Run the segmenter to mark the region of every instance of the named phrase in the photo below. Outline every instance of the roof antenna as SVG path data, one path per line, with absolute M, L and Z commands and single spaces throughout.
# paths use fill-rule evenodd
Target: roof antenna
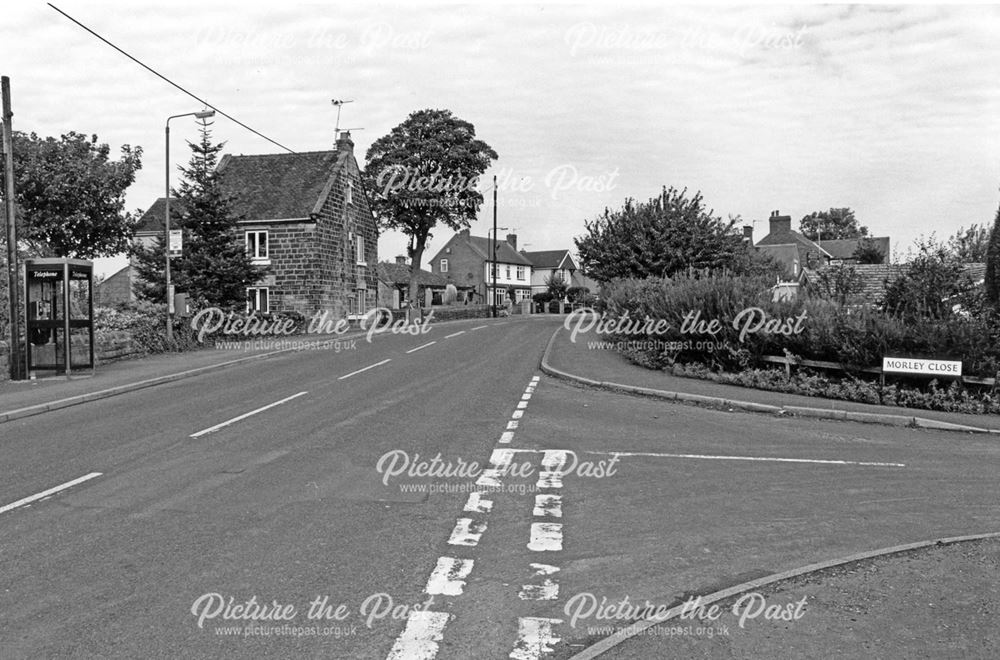
M 343 105 L 349 103 L 354 102 L 354 100 L 346 100 L 332 99 L 331 104 L 337 107 L 337 116 L 335 128 L 335 142 L 339 137 L 339 123 L 341 111 Z

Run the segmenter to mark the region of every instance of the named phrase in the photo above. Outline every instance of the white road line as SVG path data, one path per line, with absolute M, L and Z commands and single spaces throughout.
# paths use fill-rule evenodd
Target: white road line
M 614 452 L 588 451 L 587 453 L 628 457 L 632 456 L 711 460 L 723 460 L 765 462 L 778 462 L 851 466 L 886 467 L 906 467 L 905 463 L 852 461 L 846 460 L 811 459 L 772 457 L 684 454 L 641 452 Z
M 478 326 L 471 329 L 473 331 L 481 329 L 486 328 L 489 326 L 487 325 L 480 325 L 482 326 Z
M 511 431 L 505 431 L 499 439 L 499 442 L 506 444 L 511 442 L 515 434 Z
M 549 551 L 558 551 L 562 550 L 562 543 L 563 539 L 561 523 L 531 523 L 531 535 L 530 542 L 526 545 L 529 550 L 540 552 Z
M 525 617 L 520 617 L 518 624 L 518 636 L 513 650 L 508 656 L 514 660 L 536 660 L 544 654 L 552 653 L 552 644 L 558 643 L 562 639 L 553 635 L 553 625 L 563 623 L 560 619 Z
M 542 488 L 561 488 L 564 468 L 569 456 L 570 452 L 563 450 L 545 450 L 541 463 L 543 469 L 539 472 L 539 476 L 535 487 Z
M 100 476 L 104 473 L 97 472 L 93 472 L 83 476 L 64 483 L 36 494 L 21 499 L 0 508 L 0 514 L 45 498 L 73 486 L 95 478 Z
M 541 517 L 553 517 L 562 518 L 562 513 L 561 508 L 562 496 L 557 494 L 536 494 L 533 515 Z
M 474 491 L 470 493 L 466 503 L 463 509 L 464 512 L 487 513 L 491 511 L 493 504 L 492 500 L 483 499 L 480 495 L 480 493 Z
M 541 585 L 522 585 L 521 589 L 518 595 L 521 600 L 554 600 L 558 597 L 559 589 L 559 585 L 550 579 L 546 578 Z
M 391 361 L 391 359 L 386 359 L 376 363 L 342 376 L 337 379 L 339 380 L 343 380 L 371 369 L 385 364 Z
M 558 567 L 551 565 L 539 563 L 530 563 L 529 566 L 535 571 L 535 575 L 552 575 L 560 570 Z
M 527 401 L 531 399 L 532 395 L 531 393 L 526 393 L 522 395 L 522 401 Z
M 500 478 L 505 475 L 509 468 L 514 456 L 514 452 L 504 449 L 493 449 L 490 459 L 490 466 L 484 470 L 476 482 L 476 485 L 496 487 L 501 485 Z
M 443 638 L 443 630 L 451 617 L 449 613 L 418 610 L 410 612 L 405 628 L 395 642 L 387 657 L 387 660 L 432 660 L 437 654 L 439 647 L 439 643 Z
M 486 522 L 475 522 L 468 518 L 459 518 L 452 532 L 448 542 L 451 545 L 476 546 L 486 528 Z
M 518 419 L 522 418 L 524 414 L 524 410 L 523 409 L 519 409 L 514 411 L 513 410 L 512 417 L 514 419 Z
M 465 329 L 451 334 L 444 337 L 447 338 L 445 339 L 455 337 L 466 333 Z
M 507 429 L 510 430 L 515 430 L 518 428 L 519 422 L 517 421 L 512 420 L 507 422 Z
M 532 382 L 537 382 L 540 380 L 540 376 L 537 375 L 532 377 Z
M 443 595 L 456 596 L 462 594 L 466 579 L 471 572 L 474 564 L 473 560 L 447 557 L 439 557 L 436 565 L 427 582 L 425 592 L 431 595 Z
M 287 402 L 308 393 L 305 390 L 296 394 L 241 415 L 190 435 L 191 438 L 197 438 L 225 427 L 259 413 Z
M 525 401 L 519 401 L 516 407 L 522 410 L 526 408 L 529 402 Z
M 408 354 L 413 353 L 422 349 L 430 346 L 436 344 L 436 341 L 431 341 L 421 346 L 414 348 L 405 352 Z

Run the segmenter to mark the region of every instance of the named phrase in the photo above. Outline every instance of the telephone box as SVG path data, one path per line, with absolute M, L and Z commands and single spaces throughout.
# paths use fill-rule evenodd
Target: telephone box
M 93 263 L 87 260 L 55 258 L 38 258 L 25 261 L 25 291 L 27 342 L 27 356 L 29 376 L 34 377 L 35 370 L 52 370 L 69 376 L 73 370 L 94 369 L 93 284 Z

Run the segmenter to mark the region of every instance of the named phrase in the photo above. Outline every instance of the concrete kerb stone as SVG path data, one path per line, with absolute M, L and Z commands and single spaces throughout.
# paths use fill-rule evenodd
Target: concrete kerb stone
M 152 378 L 58 400 L 0 413 L 0 424 L 19 419 L 131 392 L 199 375 L 208 372 L 251 361 L 264 359 L 282 354 L 301 350 L 295 346 L 260 354 L 242 357 L 236 359 Z M 440 322 L 439 324 L 482 321 L 482 317 L 472 319 L 458 319 Z M 337 339 L 341 341 L 364 337 L 367 333 L 353 333 Z
M 899 415 L 795 406 L 780 406 L 642 387 L 606 381 L 598 381 L 566 372 L 550 366 L 549 359 L 552 347 L 562 327 L 554 331 L 547 344 L 542 356 L 540 367 L 543 372 L 555 377 L 611 391 L 620 391 L 669 400 L 680 401 L 713 408 L 724 408 L 779 415 L 785 414 L 824 419 L 927 429 L 963 432 L 1000 434 L 1000 429 L 995 430 L 906 415 Z
M 735 596 L 783 581 L 828 569 L 866 560 L 883 557 L 936 546 L 999 538 L 1000 532 L 935 539 L 863 552 L 786 571 L 747 582 L 703 596 L 700 601 L 701 606 L 708 606 Z M 634 637 L 651 627 L 677 618 L 685 610 L 682 604 L 669 609 L 663 616 L 637 622 L 596 643 L 573 656 L 568 660 L 591 660 Z

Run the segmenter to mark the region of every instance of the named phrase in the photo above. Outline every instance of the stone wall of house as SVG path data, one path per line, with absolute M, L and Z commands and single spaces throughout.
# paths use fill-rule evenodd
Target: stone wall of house
M 353 142 L 343 138 L 337 142 L 338 151 L 346 153 L 338 158 L 338 171 L 318 217 L 316 233 L 320 265 L 316 284 L 321 309 L 331 311 L 335 317 L 345 317 L 355 310 L 355 297 L 360 294 L 364 297 L 364 311 L 377 307 L 377 252 L 378 230 L 364 194 L 359 168 L 353 153 Z M 356 264 L 355 243 L 357 235 L 364 237 L 365 265 Z
M 270 261 L 268 272 L 257 286 L 269 286 L 271 312 L 295 311 L 307 316 L 313 314 L 320 306 L 315 284 L 320 268 L 316 247 L 316 222 L 297 222 L 293 223 L 250 224 L 240 227 L 245 230 L 267 229 L 269 243 L 268 254 Z

